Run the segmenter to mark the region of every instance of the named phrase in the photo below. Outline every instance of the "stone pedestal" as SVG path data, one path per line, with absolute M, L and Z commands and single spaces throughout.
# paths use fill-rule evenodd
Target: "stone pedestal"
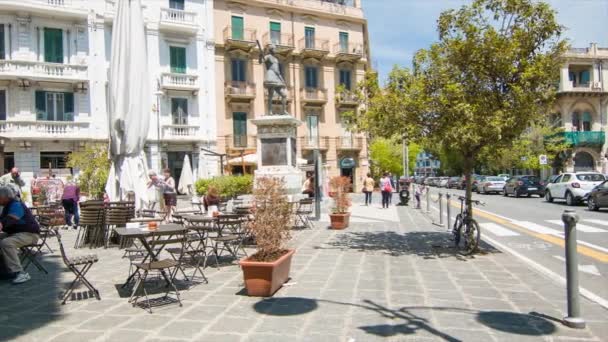
M 255 173 L 255 178 L 264 177 L 272 177 L 283 178 L 285 182 L 287 190 L 290 195 L 300 194 L 303 181 L 303 175 L 297 166 L 297 127 L 303 123 L 292 116 L 286 115 L 275 116 L 265 116 L 251 121 L 257 126 L 257 169 Z

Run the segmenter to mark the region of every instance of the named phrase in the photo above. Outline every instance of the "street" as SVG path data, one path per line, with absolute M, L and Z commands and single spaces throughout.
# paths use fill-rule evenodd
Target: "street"
M 580 218 L 577 227 L 577 233 L 579 257 L 579 271 L 581 294 L 608 308 L 608 211 L 591 212 L 584 205 L 569 207 L 562 200 L 551 204 L 536 196 L 518 198 L 495 195 L 484 195 L 474 194 L 472 198 L 485 202 L 485 206 L 476 207 L 474 214 L 481 227 L 482 252 L 487 251 L 488 244 L 506 253 L 510 253 L 556 281 L 561 281 L 560 277 L 565 278 L 564 226 L 561 220 L 562 213 L 567 209 L 575 209 Z M 438 193 L 452 194 L 451 215 L 453 219 L 459 210 L 459 203 L 456 195 L 464 195 L 464 191 L 449 189 L 430 188 L 431 210 L 429 216 L 435 222 L 439 222 Z M 444 200 L 444 224 L 446 224 L 447 213 Z M 427 208 L 423 200 L 423 211 Z

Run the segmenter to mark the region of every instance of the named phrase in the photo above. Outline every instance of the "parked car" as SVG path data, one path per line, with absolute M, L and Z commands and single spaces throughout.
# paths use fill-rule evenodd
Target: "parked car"
M 472 191 L 476 191 L 476 187 L 477 183 L 482 176 L 474 174 L 470 177 L 472 177 Z M 460 188 L 461 190 L 465 190 L 466 188 L 466 177 L 463 176 L 461 179 L 461 184 Z
M 461 177 L 450 177 L 448 181 L 447 188 L 452 189 L 452 188 L 459 189 L 461 185 Z
M 483 179 L 477 186 L 477 192 L 481 194 L 498 193 L 502 192 L 505 186 L 506 182 L 503 177 L 497 176 L 488 176 Z
M 496 176 L 499 177 L 503 178 L 503 179 L 505 182 L 510 178 L 512 177 L 508 174 L 500 174 Z
M 442 177 L 439 179 L 439 183 L 438 186 L 443 188 L 447 188 L 447 184 L 448 184 L 450 178 L 448 177 Z
M 545 188 L 543 184 L 538 177 L 531 175 L 525 175 L 521 176 L 515 176 L 506 181 L 503 191 L 504 196 L 514 195 L 516 197 L 536 195 L 542 198 L 545 194 Z
M 602 208 L 608 208 L 608 180 L 600 184 L 595 187 L 586 197 L 587 203 L 589 210 L 596 211 Z
M 545 194 L 546 201 L 551 202 L 555 199 L 565 199 L 568 205 L 575 205 L 581 201 L 584 200 L 586 195 L 597 186 L 606 180 L 606 178 L 603 174 L 595 172 L 575 172 L 573 173 L 565 173 L 556 178 L 553 182 L 547 185 L 547 190 Z

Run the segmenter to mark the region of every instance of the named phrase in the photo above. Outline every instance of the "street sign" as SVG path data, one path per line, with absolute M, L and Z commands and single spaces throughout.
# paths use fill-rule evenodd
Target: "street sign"
M 540 155 L 539 157 L 539 161 L 540 165 L 546 165 L 548 164 L 548 160 L 546 155 Z

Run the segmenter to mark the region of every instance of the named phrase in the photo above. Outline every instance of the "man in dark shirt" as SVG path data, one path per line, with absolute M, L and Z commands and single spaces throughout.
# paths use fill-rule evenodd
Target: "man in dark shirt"
M 6 266 L 14 275 L 13 284 L 19 284 L 30 280 L 30 275 L 23 270 L 19 254 L 19 250 L 21 247 L 33 244 L 37 242 L 39 238 L 40 228 L 30 210 L 20 200 L 16 199 L 16 195 L 10 187 L 6 186 L 0 186 L 0 204 L 3 208 L 0 217 L 0 254 L 3 256 Z

